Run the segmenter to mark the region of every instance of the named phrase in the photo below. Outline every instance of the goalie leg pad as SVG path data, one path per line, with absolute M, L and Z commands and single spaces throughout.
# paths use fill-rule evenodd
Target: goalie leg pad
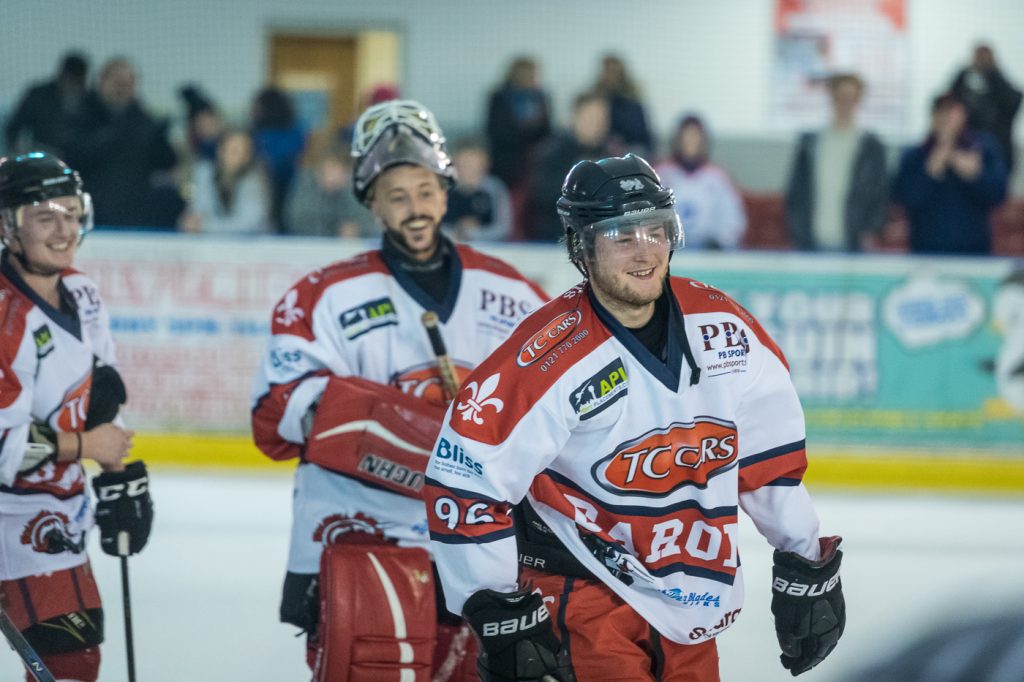
M 320 571 L 320 620 L 318 633 L 321 645 L 314 676 L 316 682 L 384 682 L 404 680 L 429 681 L 436 641 L 436 618 L 433 577 L 429 557 L 425 550 L 382 544 L 346 544 L 326 546 L 321 558 Z
M 48 655 L 41 655 L 44 664 L 57 681 L 70 680 L 77 682 L 96 682 L 99 678 L 99 672 L 101 657 L 99 646 L 92 646 L 78 651 Z M 30 674 L 26 674 L 26 682 L 34 682 L 35 678 Z

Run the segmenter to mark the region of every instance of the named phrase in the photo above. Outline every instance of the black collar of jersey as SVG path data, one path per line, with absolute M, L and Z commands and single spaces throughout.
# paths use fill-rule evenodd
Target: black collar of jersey
M 381 250 L 383 260 L 400 287 L 422 307 L 437 314 L 441 322 L 447 322 L 453 312 L 461 282 L 462 267 L 457 250 L 452 242 L 442 235 L 436 252 L 426 264 L 413 261 L 406 256 L 393 244 L 385 233 Z M 421 268 L 420 273 L 432 266 L 436 269 L 436 277 L 448 277 L 447 287 L 443 299 L 439 301 L 430 296 L 417 282 L 415 277 L 412 273 L 413 269 Z
M 58 294 L 61 304 L 59 309 L 55 308 L 35 292 L 23 279 L 10 263 L 11 253 L 5 248 L 0 258 L 0 272 L 26 297 L 54 322 L 78 339 L 82 341 L 81 322 L 78 316 L 78 308 L 73 296 L 64 285 L 62 278 L 58 278 Z
M 690 373 L 689 386 L 698 383 L 701 369 L 697 366 L 687 340 L 682 312 L 666 278 L 663 288 L 663 296 L 667 296 L 669 303 L 665 362 L 658 358 L 640 342 L 632 332 L 618 321 L 598 300 L 588 283 L 587 294 L 596 315 L 609 330 L 646 369 L 671 391 L 678 392 L 683 357 L 685 357 Z

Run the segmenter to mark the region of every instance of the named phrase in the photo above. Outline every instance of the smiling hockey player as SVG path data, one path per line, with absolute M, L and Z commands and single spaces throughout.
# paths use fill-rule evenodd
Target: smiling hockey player
M 741 507 L 776 550 L 772 608 L 784 666 L 796 676 L 822 661 L 836 645 L 845 623 L 838 537 L 819 538 L 819 522 L 801 480 L 806 466 L 803 414 L 782 353 L 749 312 L 720 291 L 699 281 L 668 276 L 670 254 L 684 242 L 672 195 L 642 158 L 629 156 L 577 163 L 567 176 L 558 205 L 570 258 L 587 279 L 528 317 L 505 343 L 467 377 L 449 412 L 428 466 L 425 492 L 434 552 L 450 611 L 463 613 L 480 641 L 479 673 L 484 680 L 719 680 L 715 637 L 735 622 L 743 603 L 742 571 L 737 543 L 737 515 Z
M 449 241 L 439 231 L 454 173 L 441 131 L 430 111 L 414 101 L 390 101 L 368 108 L 357 121 L 353 138 L 354 190 L 384 228 L 383 247 L 310 273 L 287 292 L 273 311 L 271 339 L 254 390 L 252 421 L 256 445 L 272 459 L 301 458 L 295 477 L 293 533 L 280 617 L 309 631 L 309 659 L 317 680 L 474 679 L 471 636 L 457 617 L 436 606 L 425 511 L 421 495 L 424 469 L 452 389 L 446 388 L 421 319 L 425 311 L 435 312 L 456 372 L 467 373 L 509 336 L 512 326 L 547 299 L 540 290 L 505 263 Z
M 116 369 L 108 312 L 93 282 L 72 267 L 79 244 L 92 225 L 91 202 L 78 173 L 50 154 L 36 152 L 0 160 L 0 225 L 4 247 L 0 260 L 0 603 L 56 679 L 92 682 L 98 678 L 104 614 L 85 545 L 94 518 L 86 492 L 83 459 L 93 459 L 104 471 L 91 480 L 98 498 L 95 516 L 104 553 L 119 555 L 118 534 L 129 533 L 128 554 L 139 553 L 147 541 L 153 516 L 146 470 L 141 460 L 124 465 L 134 434 L 113 421 L 126 396 L 125 387 Z

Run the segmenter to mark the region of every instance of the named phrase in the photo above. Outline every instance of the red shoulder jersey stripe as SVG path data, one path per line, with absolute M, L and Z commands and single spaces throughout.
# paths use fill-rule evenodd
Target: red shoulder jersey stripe
M 598 318 L 584 292 L 574 287 L 571 297 L 561 296 L 551 301 L 527 317 L 506 341 L 466 378 L 456 398 L 448 425 L 461 435 L 479 442 L 496 445 L 503 441 L 555 382 L 579 360 L 610 338 L 611 334 Z M 484 398 L 494 398 L 503 402 L 500 418 L 490 417 Z M 464 410 L 477 407 L 483 419 L 478 420 L 466 418 Z M 483 395 L 486 386 L 489 392 Z
M 740 304 L 723 292 L 712 286 L 690 278 L 671 277 L 671 287 L 679 302 L 683 313 L 707 313 L 724 312 L 737 315 L 745 322 L 761 343 L 773 353 L 789 371 L 789 366 L 783 352 L 755 318 Z
M 548 301 L 550 297 L 535 283 L 520 273 L 517 269 L 505 262 L 480 252 L 466 245 L 457 245 L 456 249 L 464 269 L 476 269 L 485 271 L 505 277 L 522 281 L 528 285 L 541 300 Z
M 298 336 L 310 341 L 314 340 L 311 318 L 313 310 L 326 289 L 336 283 L 371 273 L 389 273 L 379 251 L 370 251 L 313 271 L 295 283 L 276 304 L 272 312 L 271 329 L 272 334 L 286 334 Z

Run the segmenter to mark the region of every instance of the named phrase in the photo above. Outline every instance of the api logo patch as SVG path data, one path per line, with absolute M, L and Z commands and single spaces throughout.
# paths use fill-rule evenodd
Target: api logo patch
M 663 496 L 687 486 L 705 489 L 712 478 L 736 467 L 738 446 L 735 423 L 708 417 L 701 417 L 692 422 L 676 422 L 664 428 L 655 429 L 619 445 L 612 454 L 597 462 L 591 469 L 595 481 L 606 490 L 617 493 L 644 496 Z
M 54 340 L 48 325 L 44 324 L 33 332 L 33 337 L 37 351 L 37 358 L 42 359 L 54 350 Z
M 603 411 L 620 398 L 625 396 L 628 391 L 628 379 L 621 358 L 616 358 L 614 361 L 589 378 L 574 390 L 569 399 L 574 410 L 580 417 L 581 421 L 591 418 Z
M 340 321 L 344 335 L 348 340 L 352 340 L 372 330 L 398 324 L 397 312 L 391 299 L 385 296 L 340 313 Z

